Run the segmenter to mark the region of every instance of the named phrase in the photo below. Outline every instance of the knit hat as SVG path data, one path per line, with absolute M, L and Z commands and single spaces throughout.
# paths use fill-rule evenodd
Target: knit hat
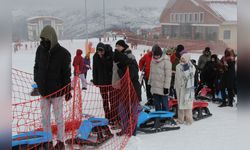
M 155 44 L 152 48 L 153 55 L 156 56 L 162 56 L 163 52 L 159 45 Z
M 178 53 L 179 53 L 184 50 L 184 46 L 180 44 L 180 45 L 177 46 L 176 51 Z
M 120 40 L 116 42 L 116 45 L 122 46 L 125 50 L 126 49 L 129 47 L 125 42 L 124 40 Z
M 96 51 L 105 51 L 105 45 L 101 42 L 99 43 L 98 44 L 96 48 Z

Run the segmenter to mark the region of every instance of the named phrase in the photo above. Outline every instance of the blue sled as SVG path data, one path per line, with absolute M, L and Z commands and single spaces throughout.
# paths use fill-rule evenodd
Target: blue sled
M 175 115 L 173 112 L 165 111 L 160 111 L 150 112 L 149 113 L 150 109 L 146 107 L 144 107 L 144 111 L 141 111 L 138 117 L 137 128 L 137 130 L 146 133 L 154 133 L 164 131 L 175 130 L 180 129 L 180 128 L 174 120 L 173 117 Z
M 23 133 L 13 136 L 12 137 L 12 147 L 23 145 L 33 145 L 45 143 L 52 141 L 52 134 L 47 132 L 37 131 L 30 131 L 32 132 Z
M 93 146 L 97 146 L 103 143 L 109 139 L 113 137 L 113 135 L 110 130 L 108 126 L 109 121 L 107 120 L 109 119 L 101 118 L 95 118 L 93 117 L 83 121 L 80 126 L 78 130 L 77 135 L 75 138 L 66 140 L 66 143 L 70 145 L 71 144 L 75 144 Z M 96 134 L 96 136 L 93 135 Z

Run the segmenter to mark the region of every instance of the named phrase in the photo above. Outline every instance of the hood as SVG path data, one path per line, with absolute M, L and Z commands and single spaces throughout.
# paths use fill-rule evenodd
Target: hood
M 49 26 L 45 26 L 41 32 L 40 37 L 42 37 L 50 40 L 51 44 L 50 50 L 51 49 L 57 44 L 58 44 L 58 41 L 56 33 L 53 27 Z
M 77 49 L 76 54 L 77 56 L 81 56 L 82 54 L 82 50 L 81 49 Z

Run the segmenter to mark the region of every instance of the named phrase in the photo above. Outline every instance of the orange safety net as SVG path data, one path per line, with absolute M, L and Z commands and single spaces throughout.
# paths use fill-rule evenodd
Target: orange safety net
M 95 149 L 124 149 L 129 139 L 133 133 L 136 127 L 138 114 L 137 108 L 139 101 L 129 76 L 129 71 L 127 70 L 124 76 L 119 81 L 112 85 L 96 86 L 91 83 L 87 83 L 87 90 L 82 90 L 79 76 L 74 77 L 71 83 L 63 88 L 52 94 L 44 97 L 38 96 L 31 96 L 33 79 L 33 75 L 16 69 L 12 69 L 12 114 L 13 118 L 12 123 L 12 135 L 14 136 L 32 131 L 35 133 L 40 131 L 44 131 L 43 127 L 47 127 L 46 132 L 50 129 L 53 136 L 52 140 L 54 145 L 55 145 L 57 139 L 62 137 L 66 145 L 66 149 L 93 147 Z M 49 141 L 41 143 L 21 145 L 15 146 L 19 149 L 26 149 L 39 148 L 47 144 Z M 88 138 L 83 140 L 79 140 L 79 130 L 80 126 L 84 126 L 85 129 L 92 128 L 90 133 L 86 131 Z M 101 125 L 93 126 L 97 121 L 87 121 L 93 118 L 102 118 L 105 123 L 105 118 L 108 119 L 108 123 Z M 65 95 L 69 95 L 69 91 L 72 96 L 71 100 L 65 101 Z M 20 140 L 34 138 L 26 136 L 28 137 L 18 138 L 14 140 Z M 85 130 L 81 130 L 81 133 L 85 134 Z M 63 117 L 59 115 L 62 110 Z M 93 137 L 95 137 L 96 141 L 93 141 Z M 61 130 L 62 125 L 64 130 Z M 48 125 L 52 125 L 49 128 Z

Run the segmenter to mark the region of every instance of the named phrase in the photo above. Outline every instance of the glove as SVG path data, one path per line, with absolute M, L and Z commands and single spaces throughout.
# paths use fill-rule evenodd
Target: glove
M 65 95 L 65 100 L 68 101 L 72 98 L 72 95 L 69 91 L 69 93 Z
M 167 88 L 164 88 L 163 92 L 165 96 L 166 95 L 169 93 L 169 92 Z

